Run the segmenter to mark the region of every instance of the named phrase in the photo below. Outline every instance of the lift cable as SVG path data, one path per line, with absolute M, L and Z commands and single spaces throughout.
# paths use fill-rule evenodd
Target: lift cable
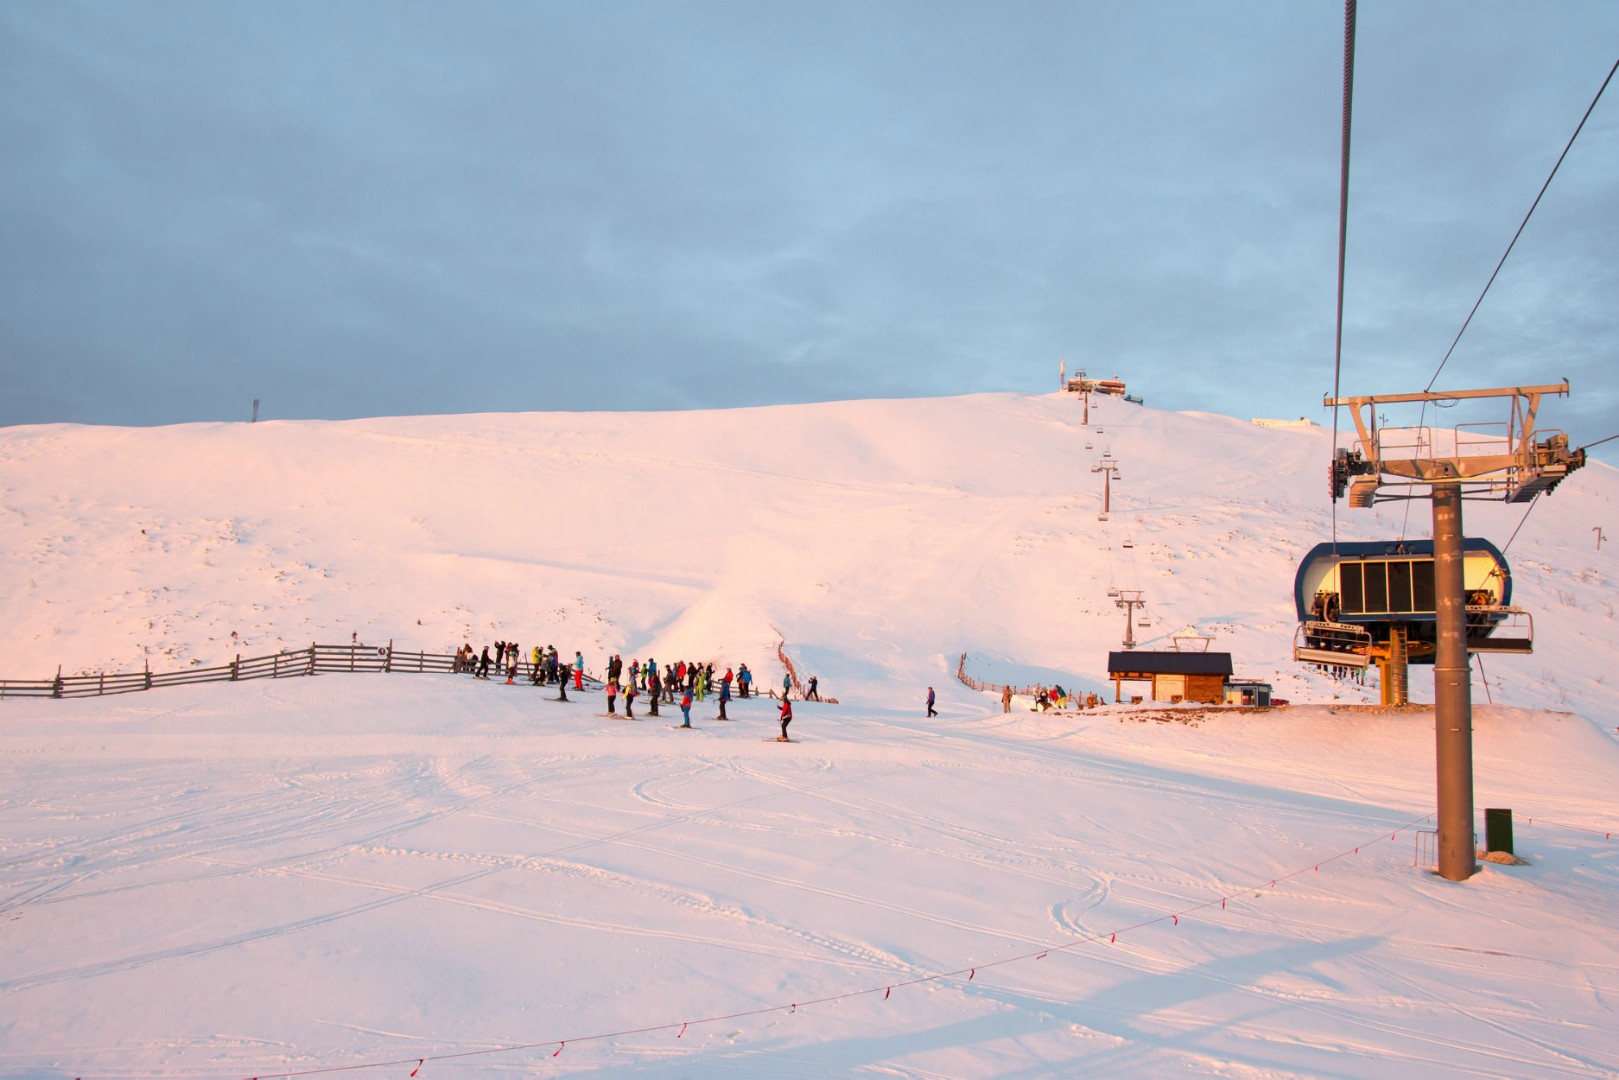
M 1593 447 L 1598 446 L 1615 439 L 1619 439 L 1619 434 L 1617 434 L 1594 442 L 1586 444 L 1580 448 L 1581 452 L 1588 450 Z
M 1356 18 L 1356 0 L 1345 0 L 1341 167 L 1336 326 L 1333 395 L 1335 402 L 1340 396 L 1348 201 L 1349 187 L 1353 77 Z M 1333 411 L 1333 456 L 1337 461 L 1340 408 L 1335 405 Z M 1332 539 L 1334 553 L 1337 545 L 1336 493 L 1332 499 Z
M 1440 374 L 1510 253 L 1581 131 L 1619 67 L 1619 59 L 1614 64 L 1569 140 L 1510 242 L 1476 302 L 1424 391 L 1431 391 Z
M 1426 387 L 1424 392 L 1430 392 L 1476 313 L 1557 172 L 1615 74 L 1619 69 L 1619 60 L 1616 60 L 1575 129 L 1483 289 Z M 1418 421 L 1419 436 L 1425 417 L 1427 402 L 1423 402 Z M 1405 536 L 1410 510 L 1408 502 L 1400 538 Z

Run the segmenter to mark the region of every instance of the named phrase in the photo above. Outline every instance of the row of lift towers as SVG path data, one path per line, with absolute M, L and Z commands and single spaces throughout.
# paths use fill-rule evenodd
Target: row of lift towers
M 1088 376 L 1084 370 L 1077 370 L 1073 378 L 1068 378 L 1064 360 L 1059 367 L 1059 382 L 1063 389 L 1080 396 L 1083 410 L 1082 425 L 1088 428 L 1091 394 L 1118 397 L 1138 405 L 1143 404 L 1142 397 L 1127 394 L 1127 384 L 1116 375 L 1109 379 L 1099 379 Z M 1125 629 L 1122 645 L 1125 650 L 1133 649 L 1136 643 L 1134 634 L 1136 609 L 1145 607 L 1144 590 L 1114 587 L 1109 588 L 1108 595 L 1125 614 Z M 1097 519 L 1107 521 L 1111 510 L 1111 484 L 1118 476 L 1118 463 L 1106 450 L 1091 471 L 1103 477 L 1102 507 Z M 1133 548 L 1133 540 L 1127 536 L 1122 547 Z M 1149 624 L 1144 612 L 1139 624 L 1144 627 Z M 1087 441 L 1086 448 L 1091 450 L 1092 444 Z M 1103 429 L 1097 428 L 1097 434 L 1103 433 Z

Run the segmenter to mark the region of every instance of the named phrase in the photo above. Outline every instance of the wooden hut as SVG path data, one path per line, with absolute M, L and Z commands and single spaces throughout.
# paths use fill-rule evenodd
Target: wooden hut
M 1233 671 L 1231 654 L 1222 652 L 1197 652 L 1131 650 L 1109 652 L 1109 676 L 1115 683 L 1115 701 L 1122 701 L 1121 684 L 1125 681 L 1143 681 L 1151 684 L 1149 701 L 1191 701 L 1218 703 L 1224 702 L 1226 683 Z

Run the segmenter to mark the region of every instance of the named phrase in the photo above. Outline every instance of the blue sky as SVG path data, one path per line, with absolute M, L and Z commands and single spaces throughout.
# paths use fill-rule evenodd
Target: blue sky
M 2 0 L 0 21 L 0 424 L 69 421 L 136 425 L 247 418 L 257 397 L 266 419 L 545 409 L 663 409 L 1055 388 L 1058 362 L 1124 378 L 1154 406 L 1330 420 L 1339 161 L 1342 15 L 1339 4 L 820 2 L 126 3 Z M 1349 394 L 1424 387 L 1619 50 L 1619 6 L 1608 0 L 1540 5 L 1431 2 L 1360 7 L 1343 390 Z M 1542 416 L 1581 444 L 1619 431 L 1619 87 L 1600 104 L 1439 383 L 1442 389 L 1571 379 L 1575 393 Z

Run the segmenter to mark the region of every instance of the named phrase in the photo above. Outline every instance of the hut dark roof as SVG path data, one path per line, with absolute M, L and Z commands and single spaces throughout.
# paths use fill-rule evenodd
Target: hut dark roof
M 1206 675 L 1230 676 L 1233 671 L 1231 654 L 1224 652 L 1192 652 L 1132 650 L 1109 652 L 1108 667 L 1110 676 L 1120 673 Z

